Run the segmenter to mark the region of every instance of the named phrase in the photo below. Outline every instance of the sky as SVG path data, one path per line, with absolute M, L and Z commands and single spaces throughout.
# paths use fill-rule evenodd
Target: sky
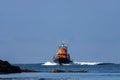
M 58 47 L 61 43 L 63 41 L 65 42 L 68 47 L 68 50 L 70 54 L 73 61 L 86 62 L 109 62 L 120 63 L 120 0 L 0 0 L 0 59 L 10 61 L 8 62 L 15 63 L 42 63 L 48 61 L 52 61 L 53 56 L 56 54 Z

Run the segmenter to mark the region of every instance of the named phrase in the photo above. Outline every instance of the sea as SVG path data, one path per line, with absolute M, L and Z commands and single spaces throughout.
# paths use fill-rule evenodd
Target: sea
M 95 62 L 74 62 L 74 64 L 60 65 L 50 62 L 45 62 L 47 63 L 30 64 L 12 64 L 18 66 L 22 69 L 28 69 L 38 71 L 36 72 L 26 72 L 10 74 L 0 74 L 0 80 L 120 80 L 120 64 L 115 63 L 111 63 Z M 49 72 L 54 69 L 63 70 L 69 70 L 74 72 L 61 72 L 55 73 Z M 81 70 L 86 71 L 88 72 L 80 72 L 78 71 L 83 71 Z

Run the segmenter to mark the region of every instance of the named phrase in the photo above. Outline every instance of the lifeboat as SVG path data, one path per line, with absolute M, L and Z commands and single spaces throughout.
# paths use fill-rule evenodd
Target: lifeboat
M 66 46 L 65 45 L 63 42 L 61 46 L 59 46 L 59 48 L 56 54 L 53 58 L 53 62 L 57 63 L 61 65 L 64 64 L 68 64 L 72 62 L 71 58 L 70 60 L 70 55 L 68 53 L 68 49 L 67 51 L 68 47 Z

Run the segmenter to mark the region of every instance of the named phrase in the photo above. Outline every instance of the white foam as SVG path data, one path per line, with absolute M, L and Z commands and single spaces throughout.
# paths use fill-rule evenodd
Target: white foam
M 59 65 L 59 64 L 52 62 L 45 62 L 45 63 L 41 65 Z
M 48 66 L 60 65 L 58 63 L 52 62 L 46 62 L 43 64 L 41 65 L 50 65 Z M 69 63 L 71 64 L 61 64 L 64 65 L 73 65 L 73 63 Z
M 61 64 L 64 65 L 96 65 L 101 63 L 103 62 L 72 62 L 74 63 L 66 64 Z M 58 63 L 52 62 L 46 62 L 43 64 L 41 65 L 50 65 L 48 66 L 60 65 Z
M 103 62 L 74 62 L 74 64 L 81 65 L 96 65 L 101 63 Z

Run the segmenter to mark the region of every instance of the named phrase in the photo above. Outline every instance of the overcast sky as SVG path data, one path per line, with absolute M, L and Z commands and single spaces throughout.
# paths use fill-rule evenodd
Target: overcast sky
M 9 61 L 12 63 L 39 63 L 48 61 L 52 61 L 53 56 L 56 54 L 58 47 L 61 43 L 61 41 L 65 41 L 69 48 L 69 53 L 71 54 L 71 58 L 75 61 L 80 61 L 111 62 L 120 63 L 120 0 L 0 0 L 0 59 Z

